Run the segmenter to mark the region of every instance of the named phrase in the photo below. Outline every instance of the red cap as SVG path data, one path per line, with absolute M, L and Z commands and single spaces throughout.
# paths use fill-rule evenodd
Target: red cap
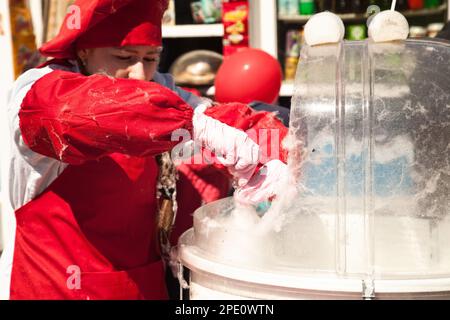
M 168 0 L 77 0 L 65 18 L 58 35 L 53 39 L 43 45 L 40 49 L 41 55 L 57 58 L 75 58 L 77 49 L 104 47 L 120 47 L 134 45 L 161 46 L 162 42 L 161 25 L 162 17 L 167 7 Z

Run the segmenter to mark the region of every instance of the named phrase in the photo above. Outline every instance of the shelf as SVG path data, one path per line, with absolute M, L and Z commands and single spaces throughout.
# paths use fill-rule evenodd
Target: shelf
M 410 94 L 410 90 L 407 86 L 401 85 L 397 86 L 395 90 L 392 90 L 392 88 L 382 84 L 377 86 L 377 90 L 383 97 L 394 98 L 400 98 L 406 95 Z M 292 97 L 294 93 L 294 81 L 283 81 L 280 91 L 279 97 Z M 319 96 L 323 93 L 323 87 L 317 87 L 317 92 L 314 92 L 315 89 L 309 89 L 309 91 Z M 215 93 L 215 89 L 212 85 L 207 92 L 207 96 L 213 97 Z M 360 88 L 358 85 L 347 88 L 350 92 L 359 92 Z M 336 88 L 331 86 L 326 90 L 333 90 Z
M 280 91 L 280 97 L 289 97 L 293 95 L 294 87 L 294 86 L 293 82 L 290 82 L 284 81 L 282 84 Z M 212 97 L 215 95 L 215 87 L 213 86 L 207 90 L 206 95 Z
M 440 6 L 436 8 L 429 8 L 417 10 L 412 10 L 402 11 L 402 14 L 406 17 L 414 17 L 432 15 L 440 14 L 446 12 L 447 8 L 447 4 L 445 3 Z M 288 15 L 290 16 L 283 15 L 279 15 L 278 20 L 288 23 L 297 23 L 299 24 L 306 23 L 311 16 L 312 15 Z M 344 22 L 346 21 L 359 20 L 363 20 L 368 18 L 368 14 L 347 13 L 349 14 L 337 14 Z
M 293 95 L 294 89 L 294 83 L 292 82 L 284 81 L 282 84 L 282 86 L 280 92 L 280 97 L 290 97 Z
M 278 20 L 288 23 L 306 23 L 312 15 L 278 15 Z M 363 19 L 367 16 L 364 14 L 349 13 L 347 14 L 338 14 L 339 17 L 344 21 L 354 20 Z
M 184 38 L 207 37 L 222 37 L 224 34 L 224 29 L 223 24 L 204 24 L 182 25 L 163 25 L 162 30 L 163 38 Z

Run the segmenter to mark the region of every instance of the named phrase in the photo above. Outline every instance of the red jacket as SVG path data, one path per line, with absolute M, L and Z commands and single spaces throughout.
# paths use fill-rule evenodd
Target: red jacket
M 115 79 L 100 75 L 84 76 L 67 67 L 54 65 L 40 70 L 35 69 L 19 78 L 12 96 L 9 113 L 14 135 L 12 167 L 12 200 L 16 214 L 17 226 L 11 276 L 10 299 L 166 299 L 167 295 L 164 280 L 164 268 L 159 253 L 155 230 L 157 165 L 154 156 L 173 148 L 177 142 L 171 141 L 171 132 L 179 128 L 192 129 L 193 108 L 175 93 L 157 83 L 126 79 Z M 181 176 L 178 185 L 179 212 L 172 242 L 191 225 L 193 211 L 202 204 L 225 196 L 229 186 L 227 175 L 209 166 L 184 166 L 179 167 Z M 244 131 L 254 128 L 279 128 L 281 140 L 287 131 L 273 114 L 253 111 L 245 105 L 230 104 L 209 108 L 206 114 Z

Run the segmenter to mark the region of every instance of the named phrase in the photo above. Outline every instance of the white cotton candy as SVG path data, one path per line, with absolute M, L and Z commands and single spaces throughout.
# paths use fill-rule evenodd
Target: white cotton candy
M 344 24 L 339 16 L 330 12 L 326 11 L 314 15 L 309 19 L 304 28 L 304 35 L 306 44 L 310 46 L 331 43 L 338 43 L 344 38 L 345 30 Z
M 387 10 L 379 13 L 373 18 L 369 26 L 368 33 L 369 37 L 375 42 L 385 42 L 399 40 L 404 40 L 408 37 L 409 31 L 409 25 L 405 17 L 400 13 L 396 11 L 391 10 Z

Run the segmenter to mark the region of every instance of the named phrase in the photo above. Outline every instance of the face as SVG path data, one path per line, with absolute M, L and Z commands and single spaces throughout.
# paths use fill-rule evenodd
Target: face
M 157 69 L 160 57 L 161 48 L 149 46 L 127 46 L 125 47 L 115 48 L 113 47 L 103 48 L 83 49 L 78 51 L 78 55 L 82 62 L 87 73 L 91 75 L 94 74 L 105 74 L 117 78 L 124 78 L 151 81 Z

